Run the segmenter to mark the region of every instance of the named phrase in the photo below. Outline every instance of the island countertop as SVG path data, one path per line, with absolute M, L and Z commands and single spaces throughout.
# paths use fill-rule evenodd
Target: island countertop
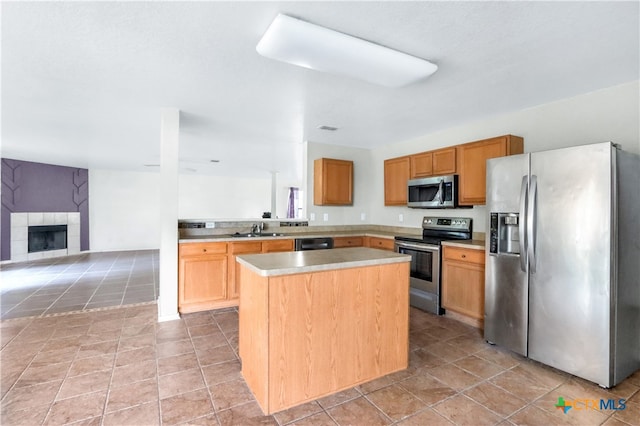
M 405 262 L 411 261 L 411 256 L 383 250 L 359 247 L 321 250 L 286 252 L 240 255 L 236 257 L 236 261 L 262 276 L 290 275 L 294 274 L 329 270 L 353 268 Z

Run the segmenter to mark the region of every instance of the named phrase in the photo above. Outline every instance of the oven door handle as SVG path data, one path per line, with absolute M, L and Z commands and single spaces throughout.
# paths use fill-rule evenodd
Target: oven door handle
M 441 249 L 437 246 L 428 246 L 420 244 L 416 244 L 401 242 L 403 243 L 396 243 L 397 248 L 406 248 L 420 250 L 420 251 L 439 252 L 440 250 Z

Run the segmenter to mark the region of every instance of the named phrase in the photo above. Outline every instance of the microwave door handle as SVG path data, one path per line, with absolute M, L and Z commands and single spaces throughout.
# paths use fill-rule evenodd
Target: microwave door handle
M 440 205 L 444 204 L 444 179 L 441 179 L 439 185 L 439 191 L 438 189 L 439 195 L 439 201 Z
M 527 220 L 526 222 L 527 208 L 528 176 L 523 176 L 522 180 L 520 198 L 519 223 L 518 225 L 519 237 L 520 267 L 523 272 L 527 272 L 527 261 L 526 238 L 526 228 Z

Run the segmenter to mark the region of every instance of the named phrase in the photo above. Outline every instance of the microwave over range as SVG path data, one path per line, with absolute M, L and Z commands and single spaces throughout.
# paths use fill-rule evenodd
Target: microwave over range
M 454 208 L 458 207 L 458 175 L 445 175 L 425 178 L 408 180 L 407 197 L 407 203 L 408 207 L 417 208 Z

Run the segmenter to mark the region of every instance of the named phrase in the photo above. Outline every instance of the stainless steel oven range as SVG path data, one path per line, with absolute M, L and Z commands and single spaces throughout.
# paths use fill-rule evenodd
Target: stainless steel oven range
M 440 315 L 444 314 L 444 310 L 441 306 L 440 296 L 441 286 L 440 274 L 441 266 L 441 242 L 447 240 L 467 240 L 472 238 L 472 218 L 465 218 L 424 217 L 422 223 L 423 232 L 422 237 L 416 236 L 395 236 L 395 252 L 411 255 L 410 274 L 410 305 L 425 311 Z

